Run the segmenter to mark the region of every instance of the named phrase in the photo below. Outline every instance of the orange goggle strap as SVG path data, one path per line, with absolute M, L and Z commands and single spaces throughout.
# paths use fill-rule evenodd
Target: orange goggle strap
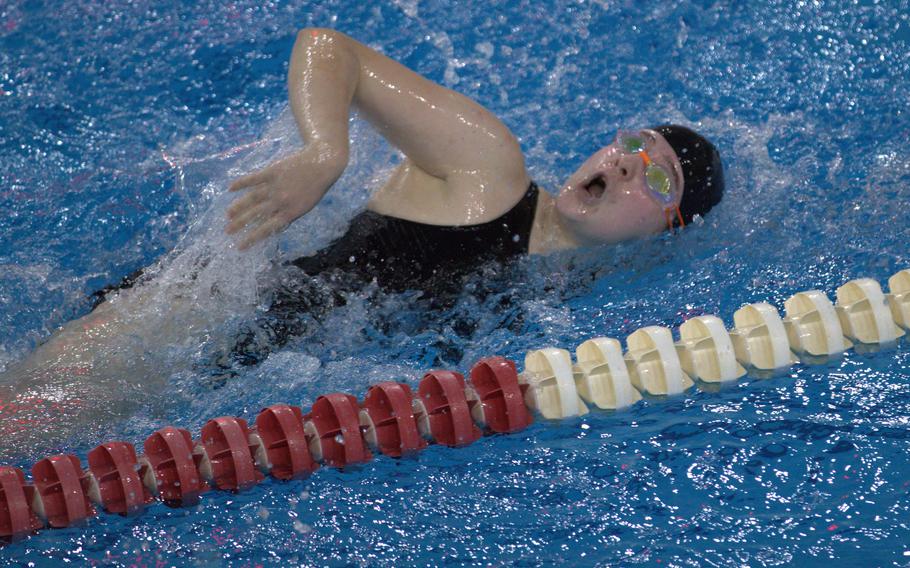
M 680 228 L 684 228 L 686 225 L 680 210 L 679 206 L 674 206 L 676 207 L 664 209 L 665 218 L 667 225 L 668 230 L 672 230 L 674 221 L 673 216 L 674 210 L 676 214 L 676 220 L 678 220 Z
M 682 229 L 686 226 L 680 209 L 678 205 L 664 209 L 665 218 L 668 230 L 673 230 L 673 217 L 672 213 L 675 211 L 677 220 L 679 221 L 679 225 Z M 651 160 L 646 151 L 642 150 L 639 153 L 646 168 L 651 164 Z

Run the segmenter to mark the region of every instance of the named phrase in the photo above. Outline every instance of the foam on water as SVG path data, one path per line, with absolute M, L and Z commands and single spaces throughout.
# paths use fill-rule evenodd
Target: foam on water
M 304 4 L 283 2 L 135 3 L 129 4 L 10 2 L 0 8 L 0 204 L 0 368 L 11 367 L 59 325 L 88 310 L 87 294 L 142 266 L 152 266 L 151 278 L 131 292 L 144 300 L 128 317 L 130 332 L 90 352 L 98 368 L 116 369 L 104 385 L 136 402 L 121 418 L 102 416 L 54 446 L 82 454 L 103 438 L 137 441 L 166 422 L 194 430 L 219 413 L 251 417 L 272 402 L 310 403 L 318 395 L 338 389 L 362 396 L 368 384 L 392 378 L 410 382 L 431 366 L 465 367 L 491 352 L 521 359 L 527 349 L 553 344 L 569 348 L 594 335 L 624 336 L 644 324 L 677 325 L 692 315 L 714 312 L 727 320 L 743 302 L 767 300 L 779 306 L 791 293 L 812 287 L 828 291 L 858 275 L 881 280 L 908 264 L 910 85 L 908 2 L 698 2 L 465 2 L 456 10 L 421 2 L 349 3 L 338 0 Z M 85 528 L 50 532 L 1 553 L 10 562 L 232 564 L 581 564 L 754 565 L 907 564 L 909 355 L 904 344 L 883 353 L 853 354 L 819 367 L 797 366 L 784 376 L 666 400 L 647 400 L 627 413 L 593 413 L 583 420 L 537 425 L 515 436 L 489 438 L 459 451 L 433 447 L 411 460 L 379 460 L 349 472 L 321 471 L 302 484 L 266 483 L 243 495 L 208 495 L 199 507 L 185 511 L 158 507 L 135 519 L 104 518 Z M 283 81 L 294 33 L 303 25 L 335 26 L 489 107 L 520 137 L 533 179 L 551 191 L 620 127 L 672 121 L 694 125 L 719 145 L 727 167 L 728 193 L 717 209 L 681 234 L 616 247 L 527 259 L 509 278 L 486 266 L 452 307 L 427 312 L 425 299 L 366 288 L 299 339 L 221 384 L 211 382 L 204 363 L 261 313 L 280 261 L 315 250 L 336 236 L 400 158 L 359 119 L 352 119 L 353 164 L 316 212 L 252 254 L 238 255 L 221 232 L 229 180 L 297 147 L 299 139 L 286 106 Z M 12 447 L 23 466 L 49 448 Z M 142 383 L 159 380 L 171 387 L 155 397 L 141 394 Z M 39 392 L 51 401 L 72 378 L 62 377 Z

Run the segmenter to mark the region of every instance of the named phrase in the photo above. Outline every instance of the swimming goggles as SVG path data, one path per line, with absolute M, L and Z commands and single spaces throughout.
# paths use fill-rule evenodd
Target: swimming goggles
M 628 132 L 622 131 L 617 134 L 617 142 L 619 147 L 624 154 L 639 154 L 645 166 L 644 173 L 645 186 L 650 196 L 662 205 L 668 230 L 673 230 L 673 215 L 674 211 L 681 227 L 685 227 L 685 223 L 678 205 L 673 202 L 676 194 L 672 173 L 662 166 L 653 162 L 647 153 L 650 139 L 644 132 Z

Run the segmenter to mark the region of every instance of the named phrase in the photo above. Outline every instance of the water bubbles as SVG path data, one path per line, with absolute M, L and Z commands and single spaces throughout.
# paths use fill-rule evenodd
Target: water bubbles
M 495 49 L 494 45 L 489 42 L 482 42 L 475 44 L 475 50 L 488 60 L 493 56 Z
M 293 527 L 295 531 L 302 535 L 309 534 L 313 530 L 311 526 L 302 522 L 296 519 L 293 523 Z

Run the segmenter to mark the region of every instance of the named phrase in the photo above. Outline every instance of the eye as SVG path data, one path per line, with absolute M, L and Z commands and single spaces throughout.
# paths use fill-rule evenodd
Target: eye
M 646 171 L 646 178 L 648 186 L 653 190 L 665 196 L 669 196 L 671 192 L 671 181 L 664 168 L 648 168 Z

